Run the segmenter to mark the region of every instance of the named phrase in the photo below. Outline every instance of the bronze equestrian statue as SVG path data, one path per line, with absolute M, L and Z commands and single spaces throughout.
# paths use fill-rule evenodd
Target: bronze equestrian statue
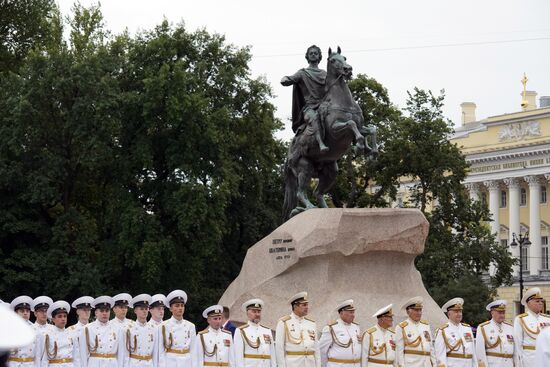
M 285 194 L 283 216 L 285 220 L 307 209 L 319 207 L 324 208 L 328 207 L 324 196 L 334 185 L 338 170 L 337 162 L 354 143 L 356 153 L 363 154 L 370 158 L 375 158 L 378 153 L 376 138 L 376 127 L 372 125 L 364 126 L 364 117 L 359 105 L 355 102 L 347 83 L 352 77 L 352 67 L 348 64 L 339 46 L 335 54 L 329 47 L 326 72 L 317 67 L 322 58 L 321 50 L 313 44 L 305 53 L 309 66 L 290 76 L 282 77 L 281 84 L 285 86 L 293 85 L 292 128 L 296 134 L 291 143 L 285 164 Z M 312 178 L 318 178 L 319 182 L 315 190 L 318 207 L 308 199 L 306 192 Z M 367 137 L 370 137 L 370 146 Z

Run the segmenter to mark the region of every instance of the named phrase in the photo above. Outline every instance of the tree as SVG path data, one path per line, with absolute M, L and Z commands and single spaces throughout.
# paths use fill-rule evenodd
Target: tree
M 465 178 L 468 165 L 458 147 L 449 141 L 448 137 L 452 132 L 450 122 L 444 118 L 441 111 L 445 94 L 435 96 L 431 93 L 415 88 L 414 92 L 409 94 L 406 110 L 408 114 L 400 124 L 398 138 L 398 149 L 396 153 L 402 156 L 405 169 L 403 173 L 417 182 L 411 190 L 411 203 L 425 214 L 430 223 L 430 230 L 424 254 L 417 258 L 417 266 L 423 277 L 425 285 L 436 301 L 442 303 L 452 297 L 462 296 L 466 301 L 468 322 L 480 323 L 487 316 L 482 307 L 473 308 L 477 305 L 489 303 L 496 287 L 510 282 L 512 266 L 514 262 L 507 249 L 498 242 L 485 223 L 490 217 L 487 208 L 478 203 L 471 202 L 462 185 Z M 496 266 L 496 274 L 489 276 L 489 269 L 492 263 Z M 427 211 L 430 202 L 433 207 L 431 211 Z M 485 277 L 489 277 L 489 282 L 485 281 Z M 471 290 L 476 286 L 477 292 Z
M 375 160 L 369 160 L 362 156 L 358 156 L 351 151 L 344 155 L 338 163 L 339 167 L 339 174 L 334 188 L 331 192 L 331 198 L 334 204 L 339 207 L 345 206 L 350 207 L 384 207 L 389 205 L 389 200 L 395 196 L 399 173 L 394 169 L 399 166 L 394 161 L 395 155 L 385 154 L 386 146 L 391 140 L 393 123 L 400 119 L 401 113 L 390 101 L 387 90 L 374 79 L 360 73 L 356 78 L 348 82 L 354 98 L 362 109 L 366 124 L 372 124 L 378 128 L 378 140 L 381 145 L 380 149 L 382 154 Z M 377 192 L 371 194 L 367 189 L 374 184 L 378 187 Z
M 75 47 L 77 33 L 73 33 L 68 44 L 62 40 L 40 51 L 30 51 L 16 74 L 10 74 L 1 82 L 2 100 L 0 107 L 2 114 L 0 145 L 0 173 L 3 179 L 0 185 L 1 204 L 0 237 L 3 259 L 1 270 L 3 276 L 2 291 L 14 296 L 13 292 L 36 294 L 46 292 L 56 299 L 84 293 L 96 294 L 110 290 L 105 281 L 107 273 L 98 256 L 102 221 L 116 181 L 112 174 L 117 150 L 114 142 L 120 128 L 120 121 L 116 113 L 120 106 L 116 76 L 112 71 L 120 67 L 120 58 L 110 53 L 108 43 L 97 42 L 87 49 Z M 85 24 L 88 34 L 100 33 L 100 16 L 98 7 L 87 9 L 77 7 L 72 25 Z
M 105 30 L 99 7 L 75 6 L 70 24 L 70 38 L 39 52 L 29 52 L 18 72 L 0 80 L 0 277 L 0 293 L 8 298 L 23 293 L 34 295 L 46 293 L 55 298 L 71 299 L 81 295 L 122 292 L 167 292 L 176 288 L 185 289 L 190 294 L 188 313 L 198 320 L 202 306 L 215 302 L 238 271 L 247 248 L 276 227 L 282 201 L 280 173 L 285 146 L 272 135 L 282 124 L 273 116 L 274 106 L 269 102 L 271 90 L 264 80 L 250 78 L 248 66 L 251 52 L 227 44 L 223 36 L 202 31 L 188 32 L 182 24 L 174 26 L 165 21 L 155 28 L 132 37 L 127 34 L 113 36 Z
M 391 113 L 384 124 L 379 125 L 382 148 L 379 163 L 360 161 L 341 173 L 339 180 L 349 186 L 364 191 L 368 182 L 376 187 L 387 202 L 367 200 L 362 202 L 353 199 L 357 194 L 347 196 L 352 198 L 345 203 L 349 206 L 388 206 L 390 201 L 394 200 L 399 179 L 412 183 L 409 200 L 405 205 L 419 208 L 429 221 L 430 229 L 423 254 L 417 258 L 416 263 L 428 291 L 440 305 L 453 297 L 462 296 L 466 301 L 465 317 L 471 322 L 480 322 L 487 316 L 478 305 L 486 305 L 494 294 L 495 288 L 511 281 L 511 267 L 514 262 L 506 248 L 497 243 L 486 224 L 490 217 L 487 208 L 478 203 L 471 202 L 462 185 L 466 175 L 468 165 L 459 148 L 448 140 L 452 130 L 451 124 L 442 114 L 444 94 L 436 96 L 430 92 L 415 88 L 409 96 L 403 115 Z M 354 86 L 354 94 L 360 102 L 373 93 L 368 84 L 360 80 Z M 365 115 L 369 117 L 373 107 L 360 103 Z M 491 264 L 495 265 L 495 275 L 487 275 Z M 385 108 L 389 104 L 385 102 L 381 105 Z M 369 198 L 377 196 L 362 194 Z M 366 176 L 372 181 L 363 181 Z
M 42 50 L 58 42 L 62 36 L 61 23 L 59 12 L 53 0 L 0 0 L 0 72 L 4 72 L 9 71 L 16 72 L 29 52 L 33 50 Z

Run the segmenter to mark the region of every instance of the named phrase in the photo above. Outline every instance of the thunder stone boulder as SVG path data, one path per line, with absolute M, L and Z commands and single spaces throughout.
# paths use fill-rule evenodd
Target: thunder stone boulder
M 300 291 L 309 292 L 310 317 L 316 320 L 319 329 L 338 316 L 334 308 L 339 302 L 350 298 L 354 299 L 356 308 L 356 320 L 364 329 L 377 321 L 371 317 L 376 310 L 390 303 L 394 304 L 394 325 L 407 316 L 399 308 L 406 300 L 414 296 L 422 296 L 424 300 L 424 316 L 434 327 L 444 322 L 445 316 L 427 292 L 422 282 L 421 277 L 414 264 L 415 257 L 422 254 L 429 227 L 428 222 L 420 211 L 413 209 L 312 209 L 293 217 L 248 250 L 240 273 L 224 293 L 219 303 L 231 309 L 231 319 L 245 321 L 246 317 L 240 308 L 242 303 L 251 298 L 261 298 L 266 303 L 261 324 L 274 328 L 278 319 L 282 316 L 290 313 L 291 308 L 287 301 L 291 296 Z

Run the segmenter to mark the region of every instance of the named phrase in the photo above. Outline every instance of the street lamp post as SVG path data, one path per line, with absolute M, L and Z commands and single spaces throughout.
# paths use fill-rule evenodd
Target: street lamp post
M 521 305 L 521 301 L 523 297 L 523 255 L 523 246 L 528 246 L 532 243 L 529 241 L 528 232 L 524 236 L 520 233 L 518 238 L 514 232 L 512 235 L 512 242 L 510 245 L 511 247 L 515 247 L 519 245 L 519 271 L 520 301 L 520 309 L 523 313 L 523 306 Z

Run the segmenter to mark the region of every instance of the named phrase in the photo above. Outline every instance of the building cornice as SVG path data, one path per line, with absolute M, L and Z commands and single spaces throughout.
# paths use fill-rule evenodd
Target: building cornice
M 532 149 L 527 149 L 523 148 L 517 149 L 512 149 L 508 151 L 500 151 L 492 153 L 486 151 L 485 154 L 480 154 L 472 155 L 470 154 L 466 155 L 466 161 L 472 164 L 488 162 L 501 161 L 514 159 L 518 158 L 538 156 L 548 154 L 550 154 L 550 145 L 542 147 L 538 145 Z M 548 142 L 550 143 L 550 139 Z
M 494 116 L 488 118 L 481 123 L 489 126 L 496 126 L 504 124 L 513 123 L 543 118 L 550 117 L 550 107 L 548 108 L 542 108 L 535 110 L 529 111 L 525 111 L 509 114 Z

